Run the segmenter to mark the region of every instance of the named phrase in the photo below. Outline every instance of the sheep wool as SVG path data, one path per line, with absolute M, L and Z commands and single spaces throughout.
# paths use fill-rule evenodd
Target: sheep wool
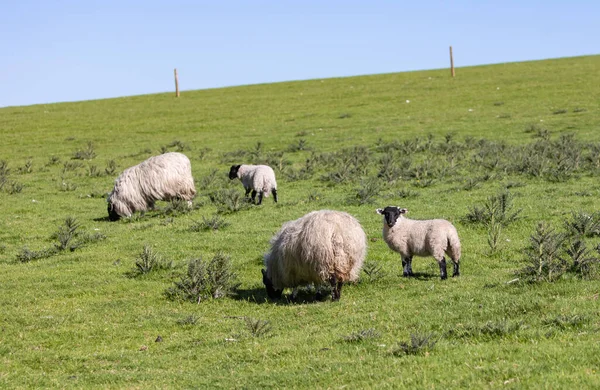
M 272 168 L 266 165 L 240 165 L 234 165 L 230 167 L 229 178 L 232 180 L 236 178 L 240 179 L 245 189 L 245 197 L 251 192 L 251 197 L 254 204 L 257 193 L 259 196 L 257 205 L 262 203 L 263 196 L 268 197 L 271 192 L 273 194 L 274 202 L 277 203 L 277 186 L 275 174 Z
M 135 211 L 145 211 L 154 207 L 154 202 L 160 200 L 183 199 L 190 204 L 196 193 L 190 160 L 182 153 L 171 152 L 151 157 L 139 164 L 124 170 L 115 181 L 114 187 L 108 198 L 108 211 L 110 220 L 117 220 L 121 217 L 130 217 Z
M 328 210 L 311 212 L 296 220 L 290 221 L 284 224 L 281 229 L 271 240 L 271 249 L 264 257 L 263 282 L 271 299 L 280 297 L 283 289 L 288 287 L 292 288 L 311 283 L 318 285 L 329 283 L 332 287 L 332 300 L 339 300 L 343 283 L 357 280 L 366 255 L 366 236 L 359 222 L 352 216 L 344 212 Z
M 376 209 L 377 213 L 383 215 L 383 237 L 389 248 L 401 254 L 403 269 L 403 275 L 407 277 L 413 276 L 412 265 L 412 259 L 413 255 L 422 256 L 433 256 L 439 264 L 441 279 L 447 279 L 445 253 L 450 257 L 454 264 L 453 277 L 460 276 L 459 268 L 461 253 L 461 245 L 456 228 L 448 221 L 443 219 L 421 220 L 412 220 L 404 217 L 408 210 L 393 206 L 389 206 L 382 209 Z

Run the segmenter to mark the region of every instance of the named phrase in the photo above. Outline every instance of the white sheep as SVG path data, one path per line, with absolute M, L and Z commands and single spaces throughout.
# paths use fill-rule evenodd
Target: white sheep
M 281 297 L 283 289 L 287 287 L 293 288 L 312 283 L 318 286 L 328 282 L 332 288 L 332 301 L 340 300 L 343 282 L 357 281 L 366 253 L 366 236 L 359 222 L 352 216 L 344 212 L 328 210 L 312 211 L 297 220 L 286 222 L 281 229 L 271 240 L 271 249 L 264 257 L 263 279 L 268 295 L 272 299 Z
M 247 197 L 252 190 L 251 199 L 254 204 L 257 192 L 259 196 L 257 205 L 262 204 L 263 195 L 267 197 L 272 193 L 275 203 L 277 203 L 277 185 L 274 172 L 272 168 L 266 165 L 234 165 L 230 167 L 229 178 L 232 180 L 239 177 L 245 189 L 245 196 Z
M 401 254 L 403 269 L 403 276 L 413 276 L 412 265 L 412 255 L 423 256 L 433 256 L 439 264 L 441 279 L 447 279 L 445 253 L 451 258 L 454 266 L 453 277 L 460 276 L 459 263 L 461 255 L 461 246 L 456 228 L 448 221 L 443 219 L 421 220 L 412 220 L 404 217 L 408 210 L 404 208 L 389 206 L 384 209 L 376 209 L 377 213 L 384 216 L 383 231 L 383 237 L 389 248 Z
M 151 157 L 139 164 L 126 169 L 116 178 L 113 190 L 108 197 L 108 207 L 109 219 L 113 221 L 117 220 L 121 217 L 130 217 L 135 211 L 145 211 L 154 207 L 154 201 L 161 200 L 182 199 L 188 201 L 189 206 L 196 193 L 190 160 L 181 153 L 171 152 Z

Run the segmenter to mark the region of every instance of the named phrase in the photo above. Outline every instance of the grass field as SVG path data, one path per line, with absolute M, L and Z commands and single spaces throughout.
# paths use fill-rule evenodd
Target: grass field
M 172 93 L 93 101 L 0 108 L 0 378 L 1 388 L 556 388 L 600 388 L 600 287 L 598 267 L 600 232 L 600 55 L 457 69 L 455 80 L 441 70 L 317 80 L 184 92 L 178 100 Z M 340 302 L 313 302 L 310 291 L 301 292 L 298 301 L 268 301 L 259 272 L 272 235 L 286 222 L 318 209 L 344 210 L 358 218 L 368 236 L 367 268 L 358 284 L 344 286 Z M 105 197 L 120 171 L 166 150 L 183 152 L 190 158 L 198 192 L 192 211 L 183 210 L 175 203 L 160 202 L 156 210 L 116 222 L 108 222 Z M 463 247 L 460 277 L 441 281 L 437 264 L 432 258 L 414 258 L 415 278 L 403 278 L 400 257 L 381 240 L 382 219 L 374 210 L 391 204 L 407 208 L 412 219 L 446 218 L 457 226 Z M 218 252 L 229 257 L 239 285 L 230 296 L 194 303 L 170 298 L 164 293 L 185 275 L 190 259 L 212 259 Z M 251 207 L 234 197 L 243 194 L 241 182 L 226 179 L 231 164 L 266 162 L 275 168 L 278 179 L 279 204 L 266 197 L 263 205 Z M 145 246 L 164 260 L 150 272 L 133 272 Z M 555 231 L 538 248 L 530 244 L 541 221 Z M 204 230 L 202 222 L 213 220 L 217 228 Z M 545 251 L 556 243 L 556 254 Z

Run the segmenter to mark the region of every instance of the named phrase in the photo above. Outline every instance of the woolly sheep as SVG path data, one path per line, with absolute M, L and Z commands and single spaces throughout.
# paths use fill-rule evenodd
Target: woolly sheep
M 268 295 L 272 299 L 281 297 L 283 289 L 287 287 L 293 288 L 312 283 L 318 286 L 328 282 L 332 288 L 332 301 L 340 300 L 343 282 L 357 281 L 366 253 L 366 236 L 359 222 L 352 216 L 344 212 L 328 210 L 311 212 L 296 220 L 286 222 L 281 229 L 271 240 L 271 249 L 264 257 L 263 279 Z
M 439 264 L 441 279 L 447 279 L 445 253 L 452 259 L 454 267 L 453 272 L 453 277 L 460 276 L 459 263 L 461 255 L 461 246 L 456 228 L 448 221 L 443 219 L 421 220 L 412 220 L 404 217 L 408 210 L 404 208 L 389 206 L 382 209 L 376 209 L 377 213 L 383 215 L 383 237 L 389 248 L 401 254 L 403 269 L 403 276 L 413 276 L 412 265 L 412 255 L 423 256 L 433 256 Z
M 189 206 L 196 193 L 189 158 L 182 153 L 171 152 L 151 157 L 139 164 L 126 169 L 115 181 L 114 187 L 108 198 L 108 209 L 109 219 L 113 221 L 117 220 L 121 217 L 129 217 L 136 211 L 145 211 L 154 207 L 154 201 L 161 200 L 182 199 L 188 201 Z
M 257 193 L 259 194 L 258 205 L 262 204 L 263 195 L 267 197 L 272 193 L 275 203 L 277 203 L 277 185 L 274 172 L 272 168 L 266 165 L 234 165 L 230 167 L 229 178 L 232 180 L 239 177 L 245 189 L 245 197 L 252 191 L 251 197 L 254 204 L 255 202 L 255 198 Z

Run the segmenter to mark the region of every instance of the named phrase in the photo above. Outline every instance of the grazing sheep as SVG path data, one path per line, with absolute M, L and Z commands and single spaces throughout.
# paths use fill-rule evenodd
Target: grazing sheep
M 109 220 L 114 221 L 122 217 L 129 217 L 136 211 L 143 211 L 153 208 L 156 200 L 182 199 L 188 201 L 189 206 L 196 193 L 189 158 L 181 153 L 171 152 L 151 157 L 139 164 L 126 169 L 115 181 L 114 188 L 108 197 L 108 206 Z
M 281 229 L 271 240 L 271 250 L 264 257 L 265 269 L 262 270 L 263 279 L 268 295 L 272 299 L 281 297 L 283 289 L 287 287 L 295 287 L 312 283 L 318 286 L 324 283 L 329 283 L 332 288 L 332 300 L 336 301 L 340 299 L 343 282 L 357 281 L 366 253 L 366 236 L 359 222 L 352 216 L 344 212 L 325 210 L 311 212 L 296 220 L 286 222 Z
M 274 172 L 271 167 L 264 165 L 234 165 L 230 167 L 229 178 L 232 180 L 239 177 L 245 189 L 245 197 L 252 191 L 251 197 L 254 204 L 255 202 L 255 198 L 257 193 L 259 194 L 258 205 L 262 204 L 263 195 L 268 197 L 271 192 L 275 201 L 277 204 L 277 185 Z
M 389 206 L 384 209 L 376 209 L 377 213 L 384 216 L 383 231 L 383 238 L 391 249 L 401 254 L 403 267 L 403 276 L 413 276 L 412 265 L 412 255 L 423 256 L 433 256 L 439 264 L 441 279 L 447 279 L 445 253 L 452 259 L 454 267 L 453 277 L 460 276 L 459 263 L 461 255 L 461 246 L 456 228 L 448 221 L 443 219 L 423 220 L 411 220 L 403 216 L 408 210 L 404 208 Z

